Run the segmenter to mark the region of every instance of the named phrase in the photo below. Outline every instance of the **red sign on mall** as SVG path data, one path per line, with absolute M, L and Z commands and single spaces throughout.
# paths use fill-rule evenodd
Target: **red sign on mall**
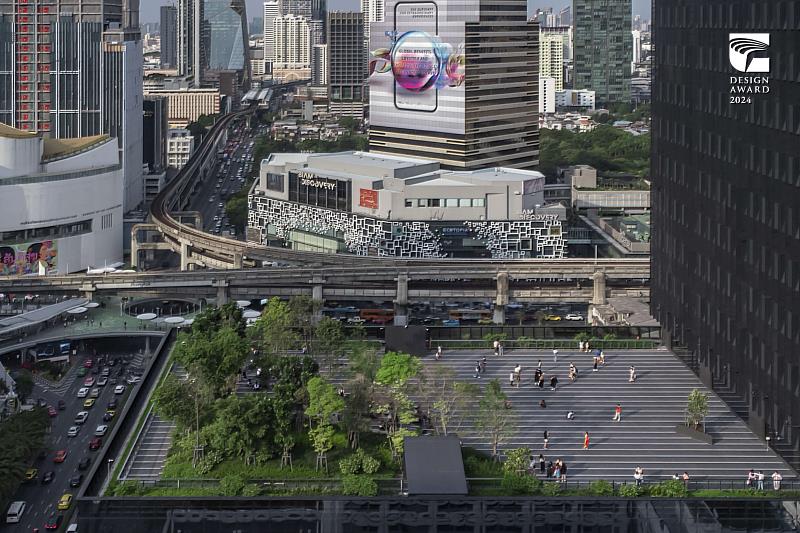
M 359 206 L 372 209 L 378 209 L 378 191 L 369 189 L 363 189 L 363 187 L 360 191 L 360 195 Z

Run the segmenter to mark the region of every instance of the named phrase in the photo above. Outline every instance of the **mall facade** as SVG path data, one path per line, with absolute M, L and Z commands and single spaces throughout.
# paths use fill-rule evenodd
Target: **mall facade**
M 0 123 L 0 262 L 0 275 L 19 275 L 49 273 L 69 273 L 120 262 L 123 254 L 123 174 L 116 140 L 106 135 L 68 139 L 51 139 L 35 133 L 23 131 Z
M 536 214 L 537 208 L 544 205 L 544 177 L 540 172 L 506 168 L 490 168 L 473 171 L 442 170 L 438 162 L 399 156 L 358 152 L 327 154 L 291 153 L 272 155 L 261 162 L 260 175 L 249 193 L 248 241 L 301 250 L 362 255 L 413 258 L 475 257 L 480 258 L 561 258 L 565 256 L 565 240 L 558 216 Z

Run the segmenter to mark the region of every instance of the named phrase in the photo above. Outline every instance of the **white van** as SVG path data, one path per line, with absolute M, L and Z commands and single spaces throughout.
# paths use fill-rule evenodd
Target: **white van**
M 7 512 L 6 523 L 18 523 L 23 515 L 26 507 L 26 501 L 15 501 L 11 503 Z

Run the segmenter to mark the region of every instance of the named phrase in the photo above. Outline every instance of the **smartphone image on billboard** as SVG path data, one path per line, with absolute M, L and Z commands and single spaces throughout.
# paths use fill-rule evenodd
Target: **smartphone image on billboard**
M 438 6 L 434 1 L 402 1 L 394 5 L 394 35 L 396 40 L 392 49 L 392 68 L 394 79 L 394 104 L 397 109 L 424 112 L 435 112 L 438 106 L 438 93 L 437 80 L 443 66 L 437 50 L 438 22 Z

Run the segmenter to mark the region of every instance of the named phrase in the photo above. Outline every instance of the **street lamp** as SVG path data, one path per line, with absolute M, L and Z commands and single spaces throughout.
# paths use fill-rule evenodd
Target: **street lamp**
M 110 478 L 110 473 L 111 465 L 113 464 L 114 460 L 114 458 L 109 458 L 107 461 L 107 478 Z

